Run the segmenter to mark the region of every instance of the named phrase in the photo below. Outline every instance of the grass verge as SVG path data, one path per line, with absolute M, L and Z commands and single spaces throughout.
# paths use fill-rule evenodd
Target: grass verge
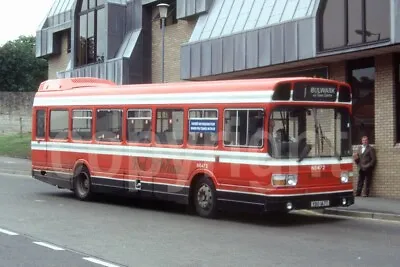
M 30 159 L 31 155 L 31 133 L 21 135 L 20 134 L 4 135 L 0 135 L 0 156 L 14 157 L 19 158 L 23 158 Z

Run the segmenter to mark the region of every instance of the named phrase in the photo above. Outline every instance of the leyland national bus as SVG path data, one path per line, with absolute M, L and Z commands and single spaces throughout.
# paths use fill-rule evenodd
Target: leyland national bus
M 96 193 L 135 194 L 139 197 L 150 197 L 191 205 L 200 217 L 213 217 L 218 209 L 255 209 L 262 212 L 287 212 L 300 209 L 318 209 L 337 206 L 349 206 L 354 203 L 352 178 L 353 174 L 351 138 L 351 89 L 348 84 L 327 79 L 294 77 L 290 78 L 211 81 L 158 84 L 117 85 L 109 81 L 95 78 L 70 78 L 44 81 L 40 86 L 33 102 L 32 157 L 32 175 L 35 179 L 73 192 L 79 200 L 88 200 Z

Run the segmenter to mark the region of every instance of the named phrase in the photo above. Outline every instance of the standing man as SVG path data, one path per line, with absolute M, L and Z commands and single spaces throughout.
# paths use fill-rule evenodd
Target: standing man
M 365 196 L 368 197 L 370 192 L 370 188 L 372 180 L 372 175 L 376 162 L 376 156 L 375 149 L 369 145 L 367 136 L 362 136 L 362 144 L 358 150 L 354 155 L 354 159 L 359 168 L 359 175 L 356 196 L 360 196 L 364 185 L 364 180 L 366 184 Z

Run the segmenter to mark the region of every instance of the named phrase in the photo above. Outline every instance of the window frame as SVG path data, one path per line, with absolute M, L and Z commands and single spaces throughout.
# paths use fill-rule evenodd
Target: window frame
M 219 133 L 218 129 L 220 121 L 219 116 L 220 114 L 218 108 L 193 108 L 187 110 L 187 121 L 186 119 L 187 125 L 187 132 L 186 136 L 187 140 L 187 146 L 192 147 L 211 147 L 215 148 L 219 146 Z M 216 112 L 216 116 L 215 118 L 207 117 L 196 118 L 196 120 L 216 120 L 216 122 L 217 132 L 215 133 L 217 136 L 217 141 L 214 145 L 204 144 L 194 144 L 190 143 L 189 139 L 190 133 L 190 112 L 192 111 L 202 111 L 203 113 L 207 111 L 214 111 Z
M 252 107 L 254 108 L 224 108 L 223 111 L 223 123 L 222 140 L 222 144 L 224 148 L 240 148 L 261 150 L 265 149 L 265 137 L 266 129 L 265 125 L 266 119 L 266 109 L 264 108 L 258 108 Z M 263 132 L 262 145 L 260 146 L 238 145 L 229 145 L 225 144 L 225 132 L 226 128 L 225 124 L 226 116 L 226 111 L 236 111 L 236 114 L 238 114 L 238 111 L 262 111 L 263 113 Z M 236 136 L 235 135 L 236 142 L 234 143 L 238 143 L 237 127 L 238 127 L 237 123 L 238 121 L 236 119 L 236 132 L 235 130 Z M 249 132 L 249 123 L 247 119 L 246 134 L 247 136 Z M 247 137 L 247 142 L 250 140 L 248 136 Z
M 127 144 L 144 145 L 151 145 L 153 141 L 153 110 L 150 108 L 130 108 L 126 110 L 126 116 L 124 124 L 126 125 L 125 131 L 126 141 Z M 128 124 L 130 123 L 127 121 L 131 119 L 136 120 L 146 120 L 146 119 L 150 120 L 150 140 L 147 142 L 141 142 L 131 141 L 129 138 L 129 128 Z M 150 117 L 129 117 L 129 112 L 131 111 L 145 111 L 150 112 Z

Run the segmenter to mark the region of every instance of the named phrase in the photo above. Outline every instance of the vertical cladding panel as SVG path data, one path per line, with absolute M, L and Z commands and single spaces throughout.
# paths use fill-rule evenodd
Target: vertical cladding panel
M 186 16 L 191 16 L 195 14 L 196 8 L 195 0 L 187 0 L 186 3 Z
M 41 40 L 42 36 L 42 30 L 36 32 L 36 46 L 35 44 L 36 52 L 36 57 L 40 57 L 41 56 L 45 54 L 42 51 L 42 38 Z
M 107 79 L 113 81 L 114 81 L 115 75 L 115 68 L 113 62 L 107 62 L 106 80 Z
M 201 43 L 196 43 L 191 46 L 191 56 L 190 54 L 191 62 L 191 68 L 190 66 L 191 72 L 191 77 L 200 77 L 201 73 L 200 72 L 202 62 L 201 61 Z
M 134 20 L 135 20 L 134 16 L 136 15 L 135 12 L 135 6 L 133 2 L 128 2 L 126 8 L 126 30 L 125 28 L 126 33 L 134 29 Z
M 204 12 L 206 9 L 206 4 L 207 0 L 195 0 L 195 12 L 198 13 Z
M 249 31 L 251 32 L 247 32 L 246 43 L 246 67 L 247 69 L 256 68 L 258 65 L 258 48 L 259 42 L 258 35 L 259 31 Z
M 215 39 L 211 41 L 212 43 L 212 75 L 221 74 L 223 70 L 223 40 L 221 39 Z
M 271 28 L 267 28 L 265 29 L 261 29 L 259 32 L 258 46 L 259 50 L 258 65 L 260 67 L 267 66 L 271 64 L 272 55 L 270 54 L 272 53 L 271 48 Z
M 125 30 L 125 19 L 126 21 L 125 12 L 125 6 L 118 5 L 112 4 L 108 4 L 108 19 L 107 17 L 108 23 L 108 59 L 114 58 L 121 44 L 122 44 Z
M 134 1 L 133 4 L 133 29 L 138 29 L 142 27 L 142 17 L 143 15 L 142 6 L 140 2 L 141 1 Z M 123 6 L 122 8 L 124 8 Z
M 183 46 L 182 46 L 180 51 L 181 59 L 181 67 L 180 65 L 181 73 L 181 79 L 190 79 L 191 77 L 191 45 L 185 45 Z
M 176 15 L 178 20 L 179 19 L 186 17 L 186 0 L 177 0 L 177 9 L 176 7 L 177 13 Z
M 212 63 L 212 41 L 206 41 L 201 43 L 201 76 L 206 76 L 211 75 Z
M 297 22 L 290 22 L 285 24 L 284 25 L 284 56 L 285 62 L 287 62 L 294 61 L 298 59 L 298 52 L 297 54 L 298 49 L 298 45 L 297 40 L 298 36 L 297 33 L 297 29 L 298 25 Z
M 300 60 L 310 58 L 315 56 L 315 47 L 314 42 L 315 38 L 315 34 L 314 30 L 309 30 L 314 28 L 313 25 L 314 27 L 315 20 L 312 18 L 306 20 L 302 20 L 298 22 L 298 33 L 297 37 L 298 47 L 298 59 Z
M 49 53 L 49 51 L 47 51 L 47 40 L 48 30 L 42 30 L 41 39 L 41 47 L 42 55 L 45 55 Z
M 393 14 L 393 18 L 391 21 L 391 27 L 395 28 L 394 29 L 394 39 L 396 43 L 400 43 L 400 0 L 394 0 L 393 2 L 392 0 L 393 8 L 392 6 L 393 11 L 391 11 L 395 14 Z
M 235 48 L 234 53 L 235 57 L 234 62 L 234 70 L 237 71 L 245 69 L 246 65 L 246 35 L 245 33 L 241 33 L 234 36 L 234 42 Z
M 235 42 L 234 36 L 229 36 L 225 38 L 223 38 L 223 59 L 222 57 L 223 71 L 224 73 L 231 72 L 234 70 L 234 40 Z
M 54 35 L 52 30 L 50 29 L 47 30 L 47 34 L 46 47 L 47 53 L 49 53 L 49 54 L 54 52 L 53 49 L 53 43 L 55 35 Z
M 283 63 L 285 62 L 284 53 L 285 48 L 284 37 L 284 26 L 282 25 L 277 25 L 271 29 L 271 50 L 273 51 L 272 56 L 272 64 L 278 64 Z

